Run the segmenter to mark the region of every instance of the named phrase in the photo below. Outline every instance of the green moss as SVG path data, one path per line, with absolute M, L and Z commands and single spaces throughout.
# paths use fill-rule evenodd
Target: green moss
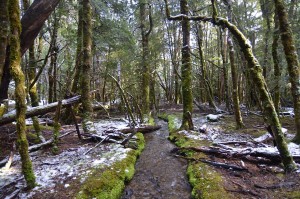
M 214 198 L 224 198 L 222 199 L 230 198 L 229 194 L 226 192 L 222 184 L 222 176 L 211 167 L 204 163 L 198 162 L 190 162 L 187 171 L 188 178 L 191 185 L 193 187 L 192 192 L 192 198 L 203 198 L 207 199 Z M 170 134 L 169 139 L 173 142 L 179 147 L 189 147 L 206 146 L 210 145 L 210 142 L 203 140 L 196 140 L 190 139 L 184 135 L 179 133 L 176 130 L 176 116 L 169 115 L 168 117 Z M 197 159 L 204 158 L 208 157 L 203 153 L 198 153 L 191 151 L 185 150 L 181 150 L 181 155 L 192 158 Z
M 33 143 L 36 144 L 40 143 L 41 142 L 38 136 L 36 136 L 38 135 L 30 132 L 28 134 L 27 132 L 27 137 L 28 141 Z
M 203 163 L 190 163 L 187 170 L 187 174 L 189 179 L 190 184 L 193 186 L 192 193 L 192 197 L 195 198 L 201 198 L 210 199 L 221 198 L 223 199 L 230 198 L 228 193 L 227 193 L 223 187 L 222 183 L 222 179 L 220 175 L 210 167 L 207 165 Z
M 130 150 L 127 154 L 126 158 L 125 158 L 120 161 L 116 162 L 105 170 L 103 172 L 103 168 L 99 168 L 94 171 L 83 184 L 80 192 L 78 193 L 77 198 L 83 199 L 88 198 L 111 199 L 117 199 L 121 197 L 123 190 L 125 186 L 125 182 L 127 182 L 131 180 L 134 174 L 135 170 L 134 166 L 137 158 L 141 153 L 144 147 L 145 143 L 143 135 L 144 134 L 138 133 L 136 135 L 138 139 L 137 144 L 138 148 L 135 150 Z

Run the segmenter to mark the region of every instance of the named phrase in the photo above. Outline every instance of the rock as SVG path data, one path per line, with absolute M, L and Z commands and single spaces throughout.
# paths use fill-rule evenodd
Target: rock
M 215 114 L 210 114 L 206 116 L 206 119 L 211 122 L 215 122 L 219 121 L 222 116 L 222 114 L 214 115 Z

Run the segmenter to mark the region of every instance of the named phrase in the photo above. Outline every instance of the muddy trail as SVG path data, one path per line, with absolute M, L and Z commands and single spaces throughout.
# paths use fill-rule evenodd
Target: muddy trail
M 132 180 L 126 187 L 123 194 L 122 199 L 141 199 L 139 198 L 148 199 L 187 199 L 191 198 L 191 189 L 186 174 L 187 162 L 183 159 L 176 158 L 169 152 L 175 147 L 167 138 L 169 134 L 168 130 L 167 123 L 158 119 L 156 123 L 163 127 L 159 130 L 145 135 L 146 145 L 144 150 L 138 160 L 136 166 L 136 172 Z

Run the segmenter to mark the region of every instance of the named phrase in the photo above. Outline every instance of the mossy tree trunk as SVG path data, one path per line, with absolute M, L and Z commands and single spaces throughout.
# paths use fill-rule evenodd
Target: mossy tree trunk
M 81 83 L 82 66 L 83 48 L 82 50 L 83 39 L 82 41 L 83 35 L 83 26 L 82 7 L 82 1 L 79 1 L 77 5 L 78 15 L 77 35 L 77 45 L 75 63 L 73 80 L 71 84 L 71 89 L 69 93 L 67 93 L 67 98 L 70 94 L 72 96 L 80 93 L 79 89 L 80 81 Z M 71 111 L 72 107 L 68 106 L 65 110 L 62 116 L 62 120 L 67 124 L 70 124 L 73 120 L 72 115 L 70 114 L 73 110 L 75 114 L 76 113 L 78 112 L 78 105 L 75 105 Z
M 1 1 L 0 2 L 0 83 L 1 85 L 1 80 L 3 75 L 5 62 L 6 58 L 6 50 L 8 41 L 9 27 L 8 9 L 8 0 L 3 0 Z
M 295 115 L 296 135 L 294 139 L 295 142 L 300 143 L 300 69 L 298 57 L 297 53 L 297 49 L 296 49 L 292 31 L 288 18 L 288 14 L 286 8 L 284 4 L 284 1 L 280 0 L 274 0 L 275 6 L 275 11 L 279 21 L 279 27 L 281 35 L 281 39 L 283 46 L 288 67 L 288 72 L 290 77 L 291 87 L 291 91 L 293 98 L 294 111 Z
M 147 19 L 146 6 L 147 4 L 145 0 L 141 0 L 139 1 L 140 15 L 140 20 L 141 24 L 140 29 L 141 27 L 142 45 L 142 59 L 141 63 L 142 67 L 142 104 L 143 104 L 142 108 L 143 114 L 149 114 L 150 110 L 150 67 L 149 60 L 150 62 L 149 51 L 149 37 L 152 30 L 152 26 L 153 26 L 152 22 L 151 11 L 151 7 L 149 6 L 148 14 L 149 18 L 150 25 L 148 30 L 146 30 L 146 23 Z
M 32 165 L 28 151 L 28 142 L 26 136 L 26 128 L 25 121 L 26 105 L 25 100 L 26 96 L 25 87 L 25 77 L 21 69 L 20 64 L 21 60 L 20 45 L 20 36 L 21 30 L 20 15 L 19 0 L 9 0 L 9 9 L 10 29 L 11 33 L 10 38 L 10 72 L 15 82 L 15 90 L 16 110 L 17 132 L 17 142 L 19 153 L 21 157 L 22 165 L 22 171 L 25 179 L 27 183 L 28 188 L 33 188 L 35 185 L 35 178 L 33 170 Z
M 166 6 L 166 12 L 168 19 L 175 20 L 183 20 L 204 21 L 208 22 L 215 21 L 214 24 L 228 29 L 237 41 L 244 56 L 247 62 L 248 67 L 250 71 L 251 76 L 260 95 L 260 100 L 263 106 L 264 115 L 267 119 L 267 121 L 271 127 L 276 141 L 278 150 L 282 159 L 284 166 L 286 172 L 290 172 L 294 170 L 296 166 L 290 153 L 287 146 L 282 130 L 280 121 L 275 109 L 271 96 L 269 92 L 264 78 L 262 74 L 262 68 L 257 60 L 254 56 L 251 45 L 249 41 L 238 28 L 227 20 L 223 18 L 217 17 L 214 21 L 211 17 L 201 16 L 189 16 L 185 14 L 178 16 L 170 16 L 170 12 L 168 8 L 167 0 L 165 0 Z
M 237 69 L 235 61 L 235 53 L 232 39 L 230 33 L 228 33 L 227 37 L 227 41 L 229 49 L 229 57 L 231 69 L 232 85 L 232 96 L 234 111 L 236 123 L 236 128 L 239 129 L 244 127 L 244 125 L 241 114 L 240 107 L 239 99 L 238 84 Z M 231 22 L 232 18 L 232 4 L 231 0 L 228 0 L 227 3 L 227 9 L 228 21 Z
M 226 35 L 227 31 L 222 32 L 221 27 L 220 30 L 220 38 L 221 48 L 222 66 L 224 82 L 224 95 L 225 100 L 226 108 L 229 112 L 230 108 L 229 97 L 228 78 L 228 70 L 227 68 L 228 62 L 226 50 L 227 48 Z M 224 37 L 223 35 L 224 33 Z
M 34 80 L 36 76 L 35 59 L 35 49 L 34 44 L 30 47 L 29 48 L 29 59 L 28 72 L 29 84 L 31 85 Z M 39 105 L 39 102 L 37 90 L 37 85 L 36 83 L 31 87 L 29 87 L 29 93 L 32 107 L 35 107 Z M 35 117 L 32 117 L 33 125 L 34 128 L 38 138 L 40 139 L 41 137 L 41 130 L 38 119 L 35 115 Z M 29 7 L 29 1 L 27 0 L 23 0 L 23 4 L 25 12 Z
M 278 113 L 279 113 L 280 101 L 280 80 L 281 74 L 280 63 L 278 55 L 278 49 L 279 33 L 278 20 L 275 14 L 274 16 L 274 20 L 275 24 L 273 36 L 272 50 L 272 54 L 274 69 L 275 82 L 274 91 L 274 105 L 277 112 Z
M 49 86 L 48 89 L 48 102 L 51 103 L 57 101 L 56 93 L 57 91 L 56 86 L 57 82 L 56 84 L 57 77 L 56 76 L 57 70 L 57 66 L 58 50 L 59 50 L 57 42 L 58 35 L 59 21 L 59 17 L 56 11 L 53 16 L 54 16 L 53 23 L 53 28 L 52 35 L 51 40 L 52 38 L 51 45 L 52 47 L 50 53 L 50 65 L 48 71 Z
M 82 67 L 81 80 L 81 94 L 82 98 L 81 99 L 83 110 L 83 129 L 86 133 L 87 132 L 95 131 L 94 126 L 92 120 L 92 104 L 90 94 L 90 77 L 92 62 L 92 12 L 91 7 L 90 0 L 82 0 L 82 21 L 83 33 L 82 31 L 83 37 L 82 39 L 83 43 L 82 47 L 83 51 Z
M 214 108 L 216 111 L 217 107 L 218 106 L 216 106 L 213 98 L 213 94 L 212 90 L 211 83 L 209 80 L 206 70 L 206 67 L 204 59 L 203 46 L 203 27 L 201 23 L 200 23 L 196 25 L 197 37 L 197 42 L 199 50 L 200 66 L 202 76 L 202 80 L 204 84 L 204 86 L 207 96 L 208 102 L 210 107 Z
M 190 46 L 190 24 L 189 20 L 182 19 L 181 23 L 182 27 L 182 40 L 183 38 L 182 47 L 182 64 L 181 68 L 182 86 L 183 108 L 183 116 L 182 120 L 181 129 L 193 129 L 193 126 L 189 123 L 193 107 L 192 83 L 192 77 L 191 73 L 192 69 L 191 63 Z M 188 7 L 187 0 L 180 0 L 180 2 L 181 14 L 186 15 L 188 15 Z

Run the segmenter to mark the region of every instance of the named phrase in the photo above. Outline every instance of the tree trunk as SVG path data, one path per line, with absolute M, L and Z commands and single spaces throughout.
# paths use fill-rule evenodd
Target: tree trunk
M 9 29 L 9 24 L 8 11 L 7 6 L 8 8 L 8 0 L 4 0 L 0 2 L 0 42 L 0 84 L 1 82 L 4 70 L 4 68 L 6 57 L 6 51 L 8 39 Z
M 192 112 L 193 104 L 192 87 L 191 82 L 192 84 L 192 78 L 191 69 L 192 71 L 190 52 L 190 24 L 189 20 L 182 19 L 182 25 L 183 42 L 182 51 L 182 64 L 181 68 L 182 80 L 182 86 L 183 108 L 183 114 L 182 123 L 180 128 L 183 129 L 193 129 L 193 126 L 190 126 L 189 121 L 190 115 Z M 187 0 L 180 0 L 181 14 L 186 15 L 188 15 L 188 9 Z
M 90 94 L 90 78 L 92 55 L 91 51 L 92 45 L 92 17 L 90 0 L 82 0 L 82 8 L 83 37 L 83 52 L 82 71 L 84 71 L 81 75 L 81 88 L 82 98 L 81 100 L 83 108 L 83 128 L 84 132 L 88 132 L 93 131 L 95 130 L 93 126 L 92 117 L 92 106 Z
M 234 109 L 236 124 L 236 128 L 239 129 L 244 127 L 244 125 L 242 119 L 240 108 L 239 98 L 238 85 L 237 69 L 236 65 L 235 60 L 234 48 L 230 33 L 228 33 L 227 40 L 228 45 L 229 49 L 229 56 L 231 69 L 232 83 L 232 97 L 233 101 Z M 231 0 L 228 0 L 227 3 L 228 21 L 231 22 L 232 18 L 232 11 L 231 4 L 232 6 Z
M 272 55 L 274 67 L 275 84 L 274 91 L 274 105 L 277 113 L 279 113 L 280 101 L 280 82 L 281 74 L 280 63 L 277 50 L 278 50 L 279 33 L 278 24 L 278 20 L 275 14 L 274 16 L 274 20 L 275 24 L 273 36 L 272 51 Z
M 224 91 L 225 97 L 224 95 L 225 100 L 226 108 L 229 112 L 230 108 L 229 97 L 228 78 L 228 74 L 227 63 L 228 65 L 227 57 L 226 48 L 227 50 L 226 35 L 227 31 L 224 31 L 224 35 L 223 37 L 222 30 L 220 30 L 221 51 L 222 61 L 222 66 L 224 81 Z M 224 40 L 223 38 L 224 36 Z
M 10 29 L 11 33 L 10 38 L 10 69 L 11 75 L 15 82 L 15 88 L 16 108 L 17 130 L 17 143 L 22 163 L 22 172 L 26 181 L 28 188 L 33 188 L 35 185 L 35 178 L 33 170 L 32 165 L 28 151 L 28 142 L 26 136 L 25 116 L 26 108 L 25 97 L 26 99 L 25 86 L 25 77 L 21 69 L 20 64 L 21 60 L 20 47 L 20 39 L 19 41 L 21 29 L 20 17 L 19 0 L 9 0 L 9 5 Z
M 30 47 L 29 48 L 29 65 L 28 72 L 29 84 L 31 85 L 34 80 L 36 76 L 35 59 L 35 51 L 34 44 Z M 39 105 L 39 101 L 37 92 L 37 88 L 36 83 L 31 87 L 29 87 L 29 93 L 32 107 L 35 107 Z M 37 137 L 40 138 L 41 132 L 41 131 L 38 119 L 35 115 L 34 117 L 32 117 L 33 124 Z M 25 9 L 26 11 L 29 7 L 29 1 L 27 0 L 23 0 L 24 11 Z
M 200 64 L 201 71 L 202 75 L 202 80 L 204 84 L 204 88 L 205 88 L 208 99 L 209 106 L 215 109 L 216 110 L 217 108 L 214 101 L 213 96 L 212 87 L 211 89 L 211 84 L 207 75 L 205 63 L 204 59 L 203 46 L 203 32 L 202 28 L 203 28 L 201 23 L 199 23 L 196 28 L 197 34 L 197 41 L 199 50 Z
M 281 35 L 281 39 L 284 49 L 286 59 L 288 66 L 288 70 L 290 78 L 291 86 L 291 92 L 293 97 L 294 111 L 295 115 L 296 135 L 294 139 L 295 143 L 300 143 L 300 69 L 297 51 L 293 37 L 293 35 L 291 27 L 289 23 L 288 16 L 284 3 L 282 0 L 274 0 L 275 6 L 275 11 L 279 21 L 279 26 Z
M 151 7 L 149 5 L 149 12 L 148 17 L 149 15 L 150 26 L 148 32 L 146 29 L 146 24 L 145 24 L 147 20 L 146 13 L 146 3 L 144 0 L 140 0 L 139 2 L 140 12 L 141 29 L 142 41 L 142 90 L 143 109 L 142 107 L 143 114 L 149 114 L 150 108 L 150 67 L 149 63 L 150 59 L 149 54 L 149 36 L 152 30 L 152 28 Z

